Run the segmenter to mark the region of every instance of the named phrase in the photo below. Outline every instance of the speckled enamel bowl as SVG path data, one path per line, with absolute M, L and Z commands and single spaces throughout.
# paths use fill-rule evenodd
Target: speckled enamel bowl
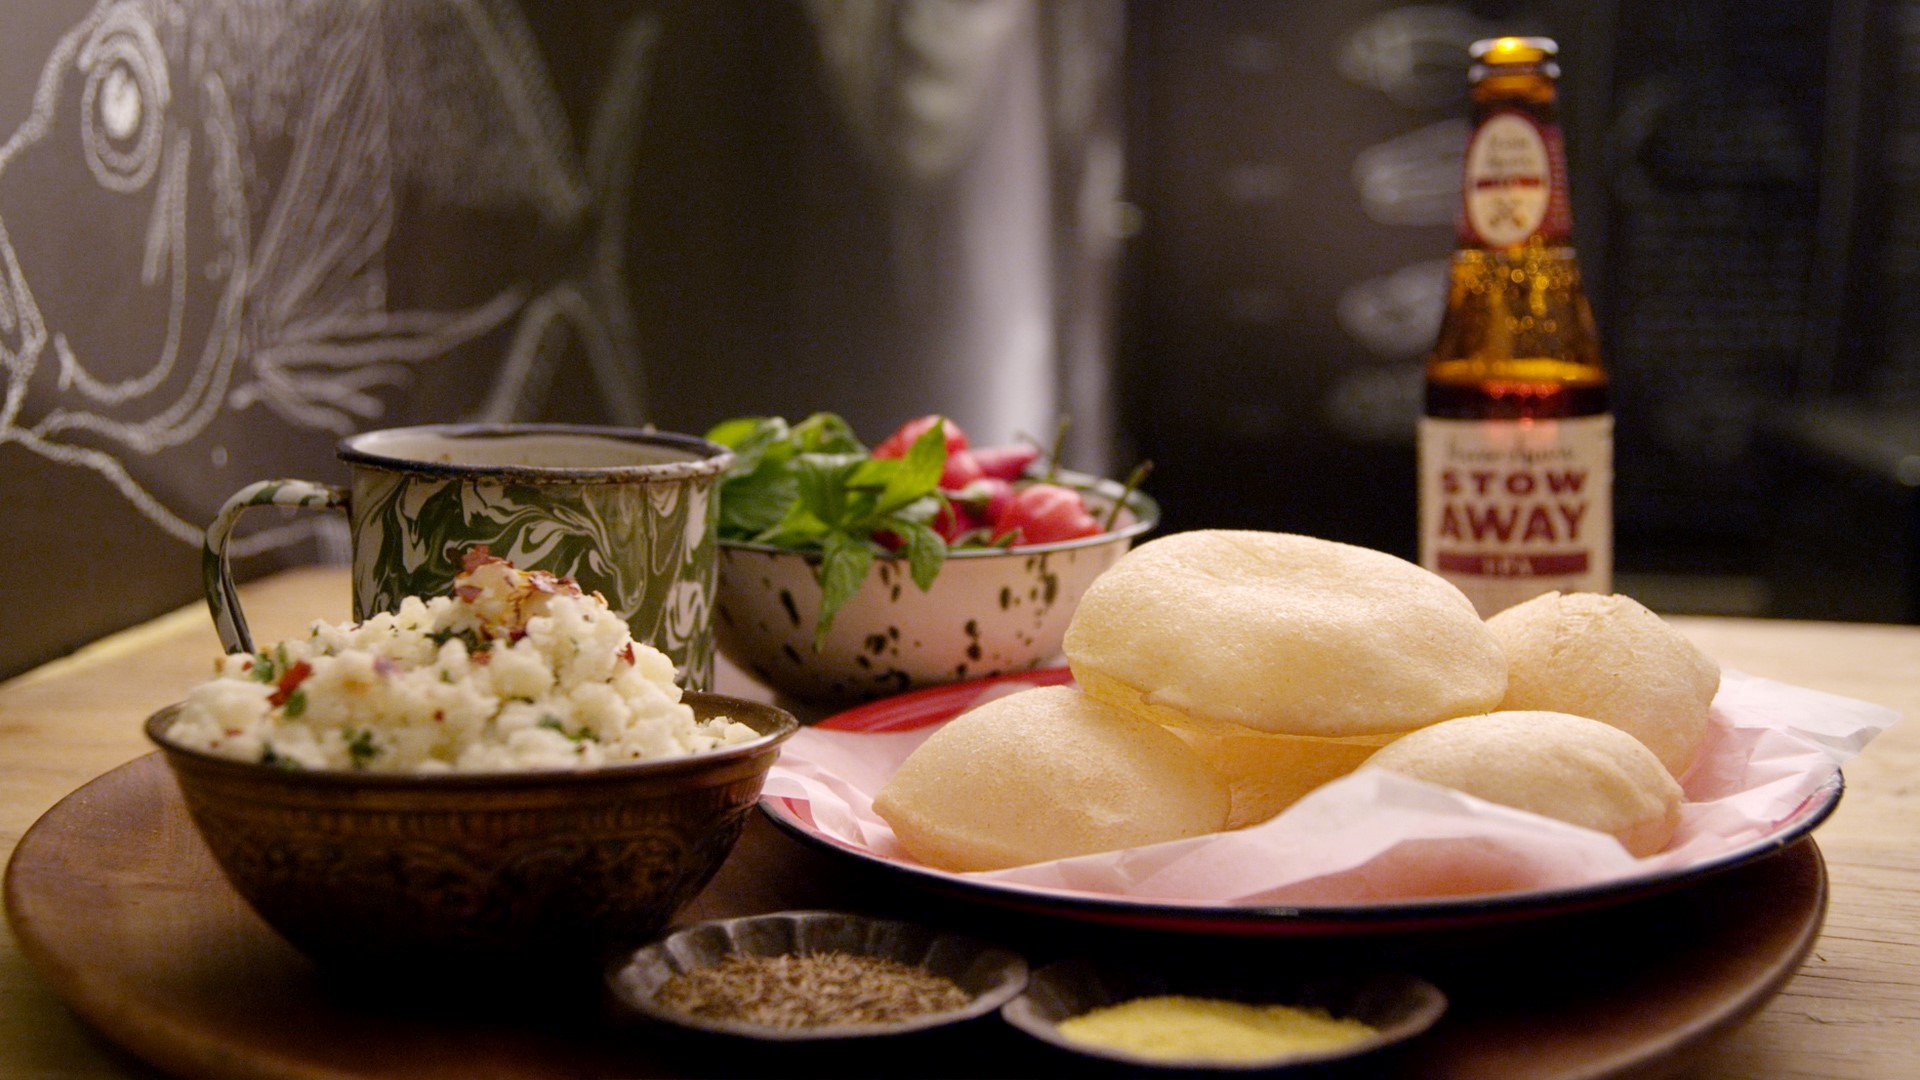
M 860 590 L 840 609 L 820 649 L 812 647 L 821 592 L 815 579 L 817 556 L 753 543 L 721 541 L 714 632 L 721 654 L 790 700 L 820 706 L 846 706 L 918 688 L 970 678 L 1033 669 L 1057 658 L 1071 614 L 1091 582 L 1159 521 L 1159 507 L 1149 496 L 1129 493 L 1114 531 L 1076 540 L 999 550 L 953 551 L 930 588 L 923 592 L 912 582 L 904 556 L 876 560 Z M 1103 520 L 1124 489 L 1113 481 L 1063 473 L 1060 480 L 1082 490 L 1093 516 Z

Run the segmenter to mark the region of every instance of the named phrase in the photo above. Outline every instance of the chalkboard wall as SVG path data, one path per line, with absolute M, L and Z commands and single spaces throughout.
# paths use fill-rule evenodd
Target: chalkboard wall
M 1465 44 L 1493 32 L 1546 33 L 1561 40 L 1576 230 L 1617 387 L 1619 566 L 1764 578 L 1781 481 L 1757 446 L 1785 410 L 1832 399 L 1867 409 L 1890 447 L 1920 428 L 1920 308 L 1920 15 L 1894 0 L 1645 0 L 1423 3 L 1305 0 L 714 1 L 523 4 L 512 0 L 0 0 L 0 511 L 13 570 L 0 576 L 0 677 L 198 596 L 198 533 L 229 491 L 270 474 L 337 477 L 332 444 L 349 431 L 427 420 L 550 419 L 698 430 L 732 412 L 842 410 L 874 438 L 906 414 L 942 409 L 988 439 L 1049 434 L 1059 413 L 1074 417 L 1068 464 L 1109 472 L 1149 457 L 1168 527 L 1239 526 L 1304 531 L 1411 555 L 1420 358 L 1437 324 L 1463 145 Z M 242 573 L 345 554 L 338 521 L 259 515 Z M 1898 516 L 1917 490 L 1894 471 L 1862 482 L 1858 513 Z M 1783 453 L 1811 478 L 1827 452 L 1794 435 Z M 1898 527 L 1873 552 L 1916 564 Z
M 839 411 L 873 442 L 913 414 L 944 411 L 985 441 L 1050 435 L 1059 412 L 1074 414 L 1070 465 L 1099 470 L 1111 442 L 1111 283 L 1121 252 L 1123 5 L 1120 0 L 816 2 L 797 0 L 638 0 L 572 4 L 487 0 L 0 0 L 0 494 L 13 570 L 0 576 L 0 676 L 197 597 L 199 533 L 231 491 L 277 474 L 336 480 L 333 444 L 350 432 L 422 421 L 555 420 L 701 431 L 732 414 Z M 243 539 L 244 573 L 344 554 L 341 522 L 328 516 L 260 516 Z
M 334 441 L 354 430 L 428 420 L 572 418 L 585 422 L 640 421 L 645 388 L 632 364 L 633 315 L 608 238 L 627 177 L 637 89 L 620 74 L 644 71 L 659 28 L 646 18 L 604 13 L 587 34 L 594 69 L 561 89 L 534 28 L 507 4 L 212 3 L 193 0 L 11 1 L 0 15 L 0 344 L 7 393 L 0 419 L 0 497 L 5 504 L 10 572 L 0 576 L 1 674 L 197 597 L 199 534 L 226 496 L 249 481 L 287 475 L 335 480 Z M 265 516 L 243 538 L 244 570 L 343 555 L 344 522 L 328 515 Z

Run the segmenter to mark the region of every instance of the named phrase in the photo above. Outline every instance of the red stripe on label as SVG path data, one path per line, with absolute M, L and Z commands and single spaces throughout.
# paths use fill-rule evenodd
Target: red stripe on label
M 1584 574 L 1591 564 L 1587 552 L 1524 555 L 1487 555 L 1450 552 L 1438 552 L 1436 560 L 1438 569 L 1446 572 L 1475 576 L 1498 577 L 1527 577 Z

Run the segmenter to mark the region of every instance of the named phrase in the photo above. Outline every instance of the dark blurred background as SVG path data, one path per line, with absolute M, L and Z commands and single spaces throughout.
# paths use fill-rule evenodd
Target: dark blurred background
M 1920 622 L 1920 316 L 1907 301 L 1920 283 L 1920 4 L 1910 0 L 1707 0 L 1400 4 L 1362 0 L 607 0 L 578 4 L 0 0 L 0 509 L 18 570 L 0 577 L 0 608 L 21 614 L 0 637 L 0 678 L 199 597 L 197 531 L 240 484 L 272 474 L 338 477 L 332 442 L 352 430 L 449 419 L 546 419 L 700 430 L 731 414 L 839 410 L 871 441 L 917 412 L 947 411 L 984 441 L 1051 434 L 1055 416 L 1072 415 L 1066 464 L 1111 474 L 1147 457 L 1169 529 L 1215 526 L 1295 530 L 1413 555 L 1413 443 L 1422 355 L 1437 326 L 1464 143 L 1465 45 L 1498 32 L 1558 38 L 1578 244 L 1615 379 L 1619 588 L 1665 612 Z M 250 529 L 242 574 L 344 555 L 339 522 L 286 516 Z
M 1677 0 L 1550 4 L 1285 4 L 1231 1 L 1132 5 L 1130 191 L 1143 210 L 1123 306 L 1124 427 L 1156 463 L 1170 527 L 1221 524 L 1306 531 L 1413 555 L 1413 428 L 1419 405 L 1419 357 L 1437 328 L 1464 128 L 1462 44 L 1496 32 L 1549 34 L 1560 42 L 1577 245 L 1608 352 L 1617 418 L 1617 587 L 1664 611 L 1914 621 L 1920 613 L 1920 330 L 1911 301 L 1920 267 L 1920 4 Z

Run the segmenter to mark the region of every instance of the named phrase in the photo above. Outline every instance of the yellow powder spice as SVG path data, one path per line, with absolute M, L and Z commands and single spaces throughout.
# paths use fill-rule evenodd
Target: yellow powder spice
M 1341 1048 L 1371 1037 L 1377 1030 L 1361 1021 L 1335 1017 L 1322 1009 L 1280 1005 L 1263 1005 L 1188 996 L 1166 995 L 1137 998 L 1073 1017 L 1058 1024 L 1058 1031 L 1070 1041 L 1160 1060 L 1206 1060 L 1244 1062 Z

